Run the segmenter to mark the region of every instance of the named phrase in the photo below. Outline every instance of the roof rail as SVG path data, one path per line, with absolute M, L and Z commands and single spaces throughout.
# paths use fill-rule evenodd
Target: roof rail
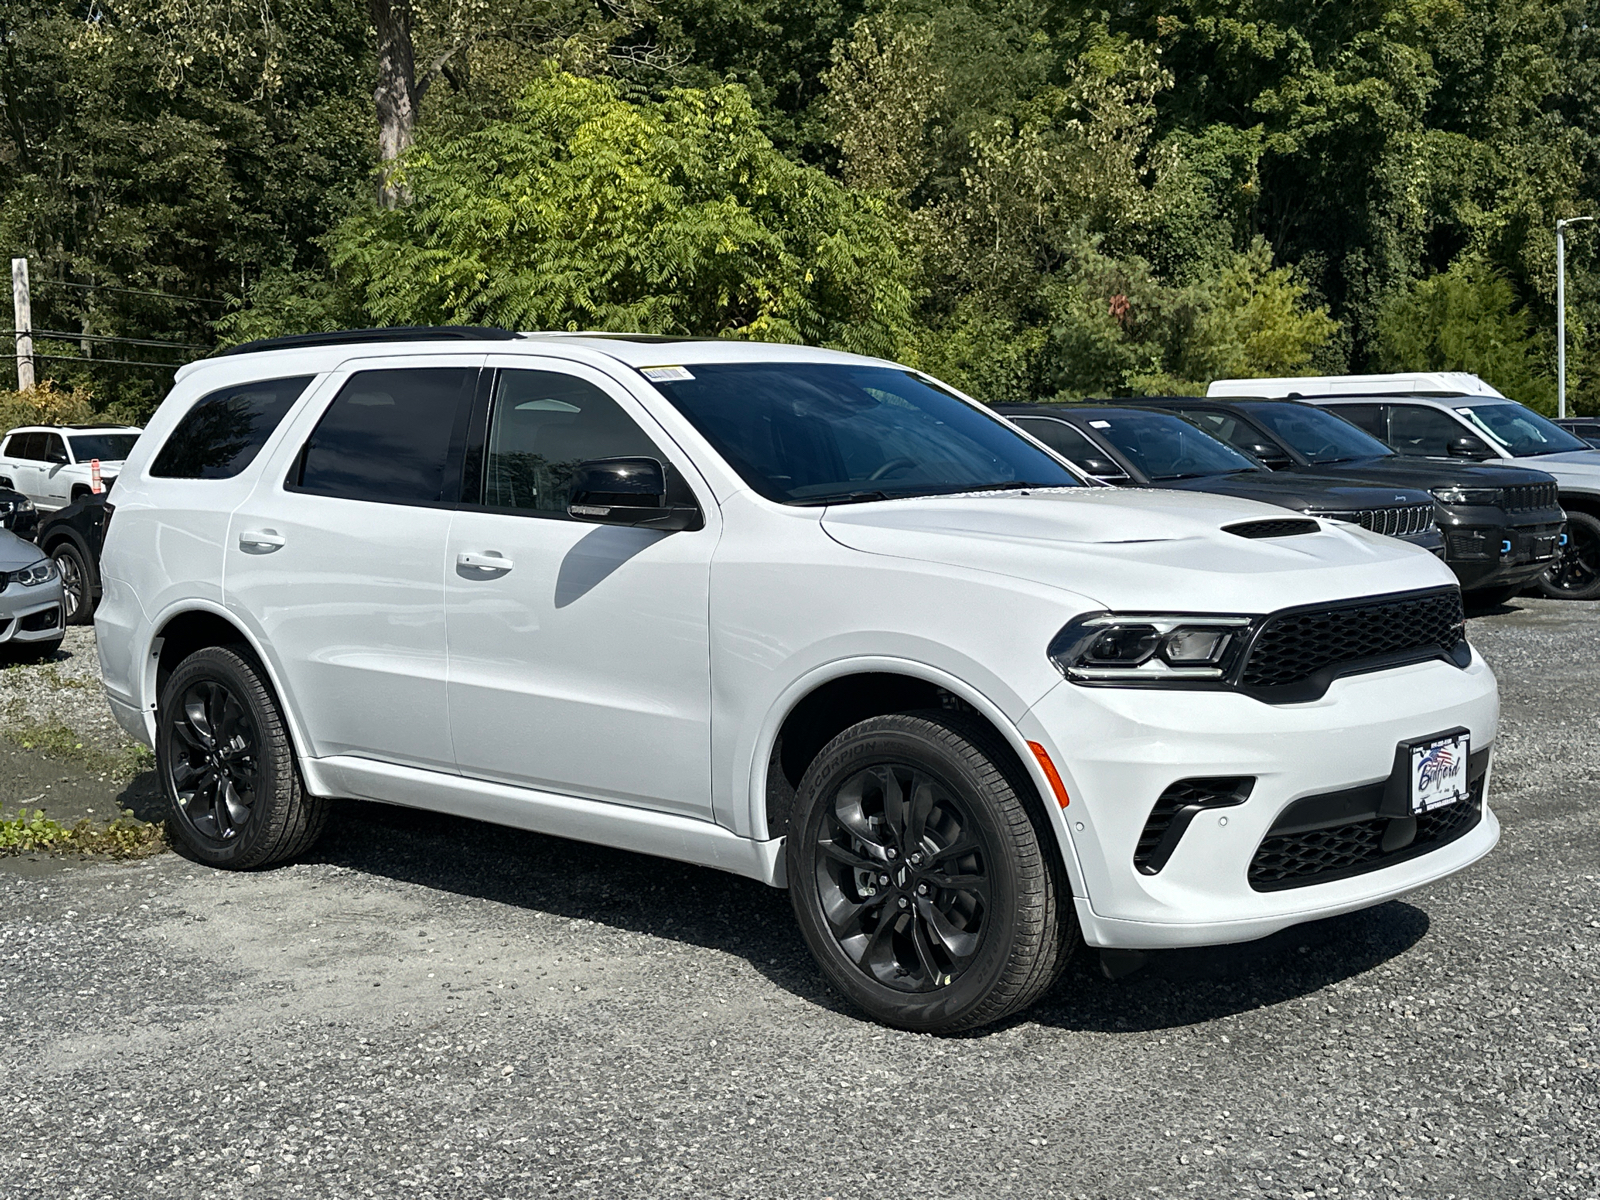
M 513 340 L 522 336 L 516 332 L 495 327 L 457 326 L 392 326 L 388 327 L 287 335 L 261 339 L 241 344 L 220 352 L 222 356 L 282 349 L 323 347 L 350 344 L 452 340 Z

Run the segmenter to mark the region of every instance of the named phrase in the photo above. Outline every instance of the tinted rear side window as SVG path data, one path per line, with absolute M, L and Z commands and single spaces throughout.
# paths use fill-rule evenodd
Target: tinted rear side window
M 307 375 L 235 385 L 203 396 L 180 421 L 158 453 L 150 469 L 151 476 L 166 478 L 217 479 L 236 476 L 254 460 L 265 442 L 314 377 Z
M 359 372 L 346 382 L 306 443 L 290 486 L 298 490 L 329 496 L 391 503 L 428 504 L 454 501 L 458 482 L 457 462 L 478 368 L 408 368 Z

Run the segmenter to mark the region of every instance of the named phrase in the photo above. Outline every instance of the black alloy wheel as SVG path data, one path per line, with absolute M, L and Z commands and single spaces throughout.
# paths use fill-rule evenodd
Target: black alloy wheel
M 944 1034 L 995 1021 L 1032 1003 L 1056 980 L 1070 952 L 1075 916 L 1058 848 L 1033 786 L 1008 749 L 987 726 L 967 715 L 940 710 L 873 717 L 845 730 L 820 751 L 800 782 L 784 849 L 792 902 L 806 942 L 831 983 L 876 1019 L 900 1028 Z
M 82 555 L 71 542 L 63 542 L 51 551 L 51 555 L 57 566 L 62 582 L 65 612 L 65 624 L 70 625 L 80 625 L 91 624 L 93 619 L 93 599 L 88 568 Z
M 866 975 L 897 991 L 925 992 L 951 984 L 968 971 L 982 944 L 992 891 L 986 865 L 993 855 L 983 831 L 945 784 L 914 764 L 890 763 L 862 769 L 842 783 L 823 815 L 815 879 L 831 935 L 848 958 Z
M 256 732 L 245 706 L 226 686 L 212 679 L 199 679 L 188 687 L 178 699 L 179 709 L 170 726 L 168 764 L 171 786 L 177 801 L 177 817 L 194 837 L 221 847 L 239 835 L 248 825 L 258 791 L 260 771 Z
M 307 849 L 321 833 L 327 814 L 326 801 L 306 794 L 301 786 L 285 722 L 257 664 L 233 647 L 210 647 L 185 658 L 165 684 L 157 716 L 157 769 L 168 803 L 169 829 L 190 856 L 214 866 L 242 869 L 283 861 Z
M 1567 541 L 1558 559 L 1538 580 L 1539 589 L 1547 597 L 1562 599 L 1589 600 L 1600 598 L 1600 519 L 1584 512 L 1568 512 L 1566 530 Z

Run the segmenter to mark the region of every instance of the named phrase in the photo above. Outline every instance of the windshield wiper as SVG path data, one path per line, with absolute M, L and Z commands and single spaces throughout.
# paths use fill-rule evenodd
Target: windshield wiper
M 799 506 L 815 506 L 882 501 L 890 498 L 886 493 L 876 490 L 833 493 L 805 498 L 792 502 Z

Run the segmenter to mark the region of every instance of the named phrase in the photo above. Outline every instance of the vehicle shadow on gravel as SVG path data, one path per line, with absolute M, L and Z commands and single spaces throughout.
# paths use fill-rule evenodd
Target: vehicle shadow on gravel
M 361 802 L 341 802 L 324 839 L 307 859 L 568 919 L 582 919 L 743 957 L 777 986 L 821 1007 L 857 1016 L 857 1011 L 827 985 L 802 942 L 785 893 L 717 870 L 432 813 Z M 1006 1024 L 1033 1023 L 1078 1031 L 1146 1031 L 1195 1024 L 1305 996 L 1403 954 L 1426 934 L 1430 923 L 1424 911 L 1405 903 L 1391 902 L 1368 910 L 1297 927 L 1259 941 L 1231 946 L 1151 952 L 1136 959 L 1138 969 L 1116 981 L 1104 977 L 1099 953 L 1080 946 L 1061 981 L 1042 1001 Z

